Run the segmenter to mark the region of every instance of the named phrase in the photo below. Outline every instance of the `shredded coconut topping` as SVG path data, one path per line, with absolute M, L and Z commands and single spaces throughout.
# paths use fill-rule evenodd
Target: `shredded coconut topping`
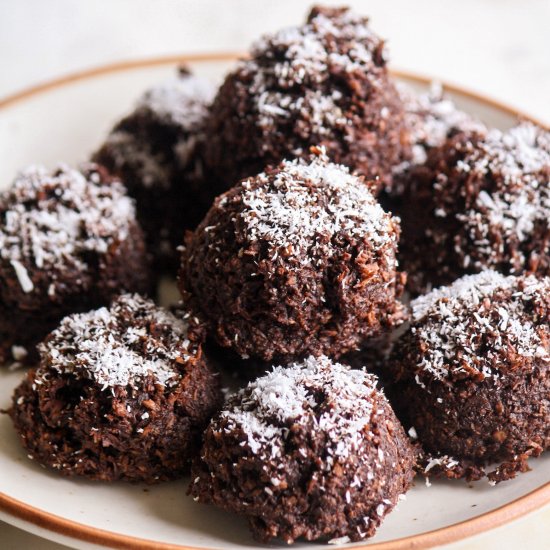
M 90 252 L 101 254 L 107 252 L 110 244 L 127 238 L 129 229 L 135 221 L 134 206 L 119 182 L 102 185 L 98 172 L 91 171 L 89 175 L 63 165 L 50 174 L 44 167 L 31 167 L 18 175 L 11 188 L 0 195 L 0 258 L 11 263 L 25 293 L 34 290 L 27 271 L 32 265 L 39 269 L 67 266 L 74 266 L 84 269 L 86 265 L 84 255 Z
M 389 265 L 394 265 L 397 234 L 394 228 L 395 219 L 386 214 L 363 182 L 351 174 L 346 167 L 329 163 L 325 155 L 313 158 L 309 163 L 300 160 L 284 161 L 274 173 L 263 173 L 242 183 L 242 202 L 246 208 L 238 215 L 251 241 L 261 241 L 268 244 L 270 253 L 273 258 L 280 254 L 286 257 L 300 258 L 301 262 L 311 262 L 316 256 L 330 257 L 334 250 L 334 239 L 349 242 L 367 240 L 375 253 L 381 251 Z
M 364 370 L 353 370 L 346 366 L 333 362 L 325 356 L 318 358 L 310 357 L 299 363 L 294 363 L 286 367 L 275 367 L 273 371 L 251 383 L 230 399 L 221 418 L 226 420 L 225 429 L 243 431 L 246 437 L 246 444 L 252 452 L 268 458 L 284 456 L 284 443 L 291 426 L 301 426 L 321 431 L 327 435 L 327 453 L 325 466 L 328 471 L 334 463 L 360 451 L 374 419 L 379 411 L 373 406 L 373 396 L 377 393 L 375 377 Z
M 378 67 L 386 62 L 380 54 L 384 43 L 368 28 L 368 20 L 348 10 L 343 10 L 336 14 L 318 13 L 303 25 L 284 29 L 275 34 L 263 37 L 252 46 L 251 59 L 243 60 L 237 69 L 249 89 L 249 93 L 254 99 L 254 107 L 257 113 L 257 124 L 264 134 L 269 134 L 274 126 L 291 123 L 298 119 L 307 120 L 308 131 L 320 137 L 353 123 L 344 114 L 341 103 L 345 98 L 342 92 L 332 86 L 326 87 L 331 74 L 358 71 L 375 86 L 379 77 Z
M 136 295 L 125 294 L 116 299 L 109 309 L 104 307 L 87 313 L 71 315 L 63 319 L 59 326 L 39 347 L 41 366 L 37 374 L 35 383 L 40 384 L 41 375 L 47 375 L 46 369 L 54 369 L 60 373 L 93 380 L 104 389 L 116 386 L 137 386 L 147 375 L 152 375 L 158 384 L 170 386 L 176 384 L 182 375 L 182 365 L 191 357 L 193 350 L 188 335 L 188 322 L 157 306 L 151 301 Z
M 214 96 L 215 88 L 210 82 L 187 73 L 183 73 L 149 90 L 138 101 L 134 112 L 117 124 L 108 137 L 99 155 L 106 154 L 119 170 L 128 165 L 142 186 L 149 188 L 154 187 L 169 188 L 173 183 L 175 167 L 186 169 L 193 158 L 199 135 L 202 131 L 208 108 Z M 167 140 L 165 148 L 160 150 L 150 140 L 151 124 L 159 124 L 169 126 L 170 130 L 166 132 Z
M 442 145 L 449 136 L 457 132 L 476 132 L 482 134 L 486 133 L 486 127 L 470 115 L 458 109 L 454 102 L 444 95 L 441 83 L 433 82 L 428 92 L 416 94 L 407 84 L 397 82 L 397 88 L 405 106 L 406 120 L 411 136 L 413 157 L 412 164 L 423 164 L 426 160 L 426 152 L 430 149 Z M 399 166 L 397 171 L 401 170 L 407 166 Z
M 476 258 L 473 263 L 479 269 L 486 267 L 497 267 L 498 257 L 508 241 L 524 243 L 530 240 L 536 226 L 541 225 L 548 231 L 550 220 L 550 134 L 530 123 L 524 123 L 506 132 L 491 130 L 488 134 L 457 166 L 458 171 L 467 173 L 470 178 L 482 178 L 492 174 L 496 182 L 494 188 L 480 191 L 473 205 L 462 214 L 458 214 L 457 218 L 464 224 L 466 231 L 476 248 Z M 522 268 L 526 260 L 524 253 L 519 249 L 518 253 L 519 257 L 511 260 Z M 547 244 L 546 252 L 550 254 L 550 244 Z M 495 243 L 495 235 L 499 236 Z
M 504 276 L 492 270 L 487 270 L 478 274 L 465 276 L 446 287 L 442 287 L 412 301 L 412 332 L 419 341 L 422 349 L 422 358 L 418 366 L 436 379 L 443 379 L 453 375 L 470 375 L 483 378 L 499 376 L 507 353 L 512 349 L 514 354 L 528 360 L 550 361 L 550 341 L 548 337 L 548 319 L 535 320 L 530 310 L 535 302 L 540 302 L 550 294 L 550 278 Z M 422 381 L 417 378 L 417 382 L 422 386 Z
M 187 73 L 183 73 L 164 82 L 148 90 L 138 101 L 136 106 L 138 110 L 142 109 L 150 111 L 156 118 L 169 124 L 180 126 L 185 132 L 194 132 L 202 123 L 207 111 L 207 107 L 213 99 L 215 94 L 215 86 L 209 81 Z

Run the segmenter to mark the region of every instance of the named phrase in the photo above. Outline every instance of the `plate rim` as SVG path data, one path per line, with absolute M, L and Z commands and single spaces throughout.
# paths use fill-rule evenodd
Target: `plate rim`
M 527 494 L 497 508 L 463 521 L 419 534 L 388 541 L 353 547 L 364 550 L 403 550 L 411 548 L 426 548 L 457 541 L 495 528 L 527 514 L 550 502 L 550 481 Z M 71 539 L 113 548 L 136 550 L 205 550 L 197 547 L 167 543 L 122 534 L 94 527 L 53 514 L 0 492 L 0 508 L 8 517 L 12 516 L 24 522 Z M 80 81 L 136 69 L 183 63 L 192 63 L 234 61 L 244 55 L 239 52 L 219 52 L 164 56 L 122 61 L 101 65 L 75 72 L 34 85 L 0 99 L 0 112 L 37 96 Z M 447 81 L 404 70 L 391 69 L 393 75 L 426 85 L 435 80 L 440 81 L 444 89 L 486 104 L 513 117 L 531 121 L 546 129 L 550 129 L 546 124 L 534 117 L 498 100 Z
M 217 52 L 169 55 L 125 60 L 95 66 L 81 70 L 72 71 L 64 75 L 43 81 L 2 97 L 0 97 L 0 111 L 40 94 L 83 80 L 104 76 L 110 73 L 115 73 L 150 67 L 182 63 L 218 62 L 231 61 L 246 57 L 245 53 L 237 51 Z M 444 89 L 490 105 L 495 108 L 513 117 L 530 121 L 540 126 L 546 130 L 550 130 L 550 125 L 535 116 L 482 92 L 475 91 L 451 81 L 423 73 L 397 68 L 390 68 L 390 73 L 396 77 L 400 77 L 426 85 L 434 81 L 439 82 Z

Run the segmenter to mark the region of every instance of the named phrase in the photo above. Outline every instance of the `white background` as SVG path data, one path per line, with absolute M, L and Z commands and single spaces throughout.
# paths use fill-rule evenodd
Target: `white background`
M 301 21 L 313 1 L 295 0 L 0 0 L 0 99 L 31 85 L 78 70 L 115 61 L 182 53 L 231 50 L 244 51 L 252 39 L 262 33 Z M 388 40 L 392 66 L 440 78 L 491 96 L 550 124 L 550 0 L 341 0 L 371 17 L 373 28 Z M 548 507 L 525 519 L 470 540 L 453 545 L 449 549 L 541 547 L 550 537 L 550 511 Z M 39 540 L 0 523 L 0 546 L 6 549 L 41 548 Z M 53 549 L 59 546 L 44 542 L 43 548 Z
M 258 34 L 301 21 L 313 0 L 0 0 L 0 97 L 37 82 L 75 70 L 117 60 L 202 51 L 243 50 Z M 449 80 L 495 97 L 550 123 L 550 0 L 341 0 L 371 16 L 373 27 L 389 41 L 392 65 Z

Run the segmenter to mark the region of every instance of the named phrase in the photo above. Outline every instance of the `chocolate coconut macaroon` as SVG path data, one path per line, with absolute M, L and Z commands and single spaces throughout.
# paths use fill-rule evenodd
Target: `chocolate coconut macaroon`
M 177 317 L 136 295 L 125 294 L 116 299 L 110 307 L 68 317 L 39 345 L 40 367 L 31 371 L 15 391 L 10 415 L 23 445 L 32 459 L 67 476 L 82 476 L 95 480 L 113 481 L 118 480 L 154 482 L 178 477 L 188 472 L 190 461 L 199 449 L 202 432 L 211 416 L 222 403 L 218 378 L 211 370 L 202 352 L 203 328 L 192 318 Z
M 239 184 L 219 197 L 188 242 L 182 258 L 179 286 L 192 310 L 201 312 L 219 345 L 237 352 L 243 357 L 284 363 L 294 358 L 322 354 L 337 357 L 401 322 L 405 316 L 404 306 L 398 301 L 405 277 L 397 271 L 396 250 L 399 234 L 398 220 L 385 213 L 362 180 L 350 174 L 347 168 L 329 162 L 323 152 L 317 148 L 308 160 L 287 161 Z
M 253 46 L 249 58 L 242 60 L 228 76 L 217 94 L 206 122 L 206 138 L 202 152 L 206 168 L 219 194 L 241 179 L 255 175 L 268 165 L 307 154 L 311 146 L 324 145 L 331 159 L 363 175 L 376 190 L 391 183 L 393 168 L 409 157 L 408 132 L 405 125 L 403 105 L 387 71 L 384 43 L 369 27 L 367 18 L 359 16 L 346 8 L 326 8 L 314 7 L 305 24 L 263 37 Z
M 487 475 L 492 482 L 506 480 L 527 469 L 527 459 L 550 447 L 550 278 L 538 278 L 534 276 L 505 276 L 490 270 L 475 275 L 465 276 L 448 287 L 442 287 L 412 301 L 412 318 L 411 327 L 394 349 L 390 367 L 394 382 L 387 390 L 393 404 L 407 428 L 412 428 L 427 454 L 426 473 L 477 479 L 485 475 L 488 463 L 497 467 Z
M 340 543 L 362 540 L 373 535 L 379 525 L 412 484 L 415 452 L 385 397 L 376 387 L 376 378 L 362 370 L 353 370 L 323 357 L 310 357 L 302 362 L 275 368 L 231 397 L 219 415 L 215 417 L 205 432 L 203 449 L 193 465 L 189 492 L 197 502 L 212 504 L 247 517 L 252 534 L 263 543 L 276 537 L 290 544 L 299 538 Z
M 42 167 L 31 167 L 18 175 L 11 188 L 0 194 L 0 363 L 7 361 L 12 354 L 16 360 L 32 360 L 36 357 L 34 347 L 66 314 L 87 310 L 110 302 L 112 297 L 124 291 L 149 291 L 149 272 L 143 235 L 136 221 L 133 202 L 127 197 L 124 187 L 96 166 L 90 165 L 79 170 L 64 165 L 50 172 Z
M 411 87 L 401 82 L 397 82 L 396 87 L 404 106 L 405 114 L 405 123 L 408 129 L 412 152 L 411 158 L 394 167 L 392 185 L 386 190 L 392 201 L 398 201 L 409 181 L 411 169 L 426 164 L 428 153 L 433 149 L 441 146 L 450 138 L 460 133 L 484 135 L 488 130 L 484 124 L 469 114 L 461 110 L 457 106 L 444 92 L 440 84 L 433 82 L 427 92 L 418 93 Z
M 474 273 L 489 268 L 508 274 L 531 272 L 544 276 L 550 274 L 550 133 L 530 123 L 524 123 L 508 131 L 491 130 L 487 135 L 474 134 L 460 134 L 430 152 L 426 164 L 411 172 L 410 182 L 402 198 L 405 207 L 400 213 L 403 224 L 403 241 L 400 249 L 404 267 L 409 275 L 409 286 L 413 292 L 451 282 L 463 274 Z
M 138 219 L 145 232 L 148 247 L 159 268 L 173 267 L 177 262 L 177 247 L 182 244 L 184 231 L 196 226 L 209 208 L 213 198 L 208 189 L 202 189 L 202 168 L 196 152 L 208 106 L 214 96 L 215 88 L 210 82 L 189 73 L 183 67 L 176 76 L 148 90 L 139 100 L 134 111 L 117 123 L 102 146 L 93 156 L 94 160 L 103 165 L 122 179 L 130 194 L 136 201 Z

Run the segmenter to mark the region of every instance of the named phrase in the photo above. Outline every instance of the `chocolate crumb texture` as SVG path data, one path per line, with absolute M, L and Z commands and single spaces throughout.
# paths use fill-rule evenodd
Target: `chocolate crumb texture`
M 35 346 L 65 315 L 108 304 L 112 297 L 124 291 L 148 292 L 150 276 L 142 231 L 136 221 L 133 202 L 127 196 L 121 183 L 107 175 L 103 169 L 95 165 L 87 165 L 79 170 L 62 165 L 50 172 L 39 166 L 30 167 L 19 174 L 10 188 L 0 194 L 0 362 L 5 363 L 13 355 L 13 359 L 31 361 L 36 358 Z
M 188 472 L 191 458 L 198 452 L 202 432 L 210 417 L 221 404 L 221 392 L 218 377 L 211 369 L 202 351 L 204 328 L 193 318 L 182 313 L 177 317 L 138 295 L 125 294 L 114 300 L 111 306 L 64 318 L 58 327 L 39 345 L 40 365 L 29 373 L 14 393 L 10 415 L 24 447 L 34 460 L 67 476 L 81 476 L 95 480 L 112 481 L 117 480 L 155 482 L 178 477 Z
M 174 270 L 178 247 L 183 243 L 184 230 L 194 228 L 203 217 L 213 198 L 204 188 L 202 164 L 197 155 L 197 145 L 202 138 L 204 120 L 215 90 L 214 86 L 208 81 L 192 74 L 183 67 L 174 77 L 146 91 L 138 101 L 134 110 L 115 125 L 103 145 L 93 156 L 94 160 L 121 178 L 136 203 L 138 219 L 145 232 L 148 249 L 155 260 L 157 271 Z M 202 200 L 204 193 L 208 198 Z
M 389 366 L 394 382 L 386 388 L 391 401 L 408 430 L 412 428 L 428 456 L 424 469 L 452 477 L 480 478 L 487 473 L 486 465 L 497 464 L 496 470 L 489 472 L 488 477 L 493 481 L 505 480 L 526 469 L 527 458 L 539 456 L 550 444 L 550 277 L 539 278 L 533 275 L 505 276 L 494 271 L 487 270 L 475 275 L 464 276 L 451 285 L 437 289 L 412 301 L 412 325 L 393 350 Z
M 410 158 L 393 167 L 392 185 L 384 190 L 392 201 L 399 201 L 410 179 L 410 171 L 414 168 L 426 164 L 428 153 L 433 149 L 441 146 L 450 138 L 458 134 L 469 134 L 476 133 L 483 136 L 487 131 L 486 126 L 471 115 L 459 109 L 455 103 L 444 92 L 440 83 L 432 82 L 428 91 L 422 92 L 417 92 L 407 84 L 397 81 L 395 84 L 404 106 L 406 124 L 412 149 Z
M 526 122 L 507 131 L 491 130 L 487 134 L 471 133 L 459 134 L 429 152 L 427 163 L 410 171 L 410 182 L 403 196 L 403 209 L 398 212 L 402 220 L 403 231 L 400 249 L 402 263 L 409 276 L 409 288 L 416 294 L 429 288 L 449 283 L 462 275 L 475 273 L 488 268 L 508 274 L 533 273 L 543 276 L 550 275 L 550 132 Z
M 200 503 L 212 504 L 247 517 L 253 536 L 264 543 L 277 537 L 290 544 L 299 538 L 332 542 L 357 541 L 372 536 L 383 519 L 394 507 L 411 485 L 416 454 L 384 395 L 376 387 L 376 378 L 360 369 L 354 370 L 323 357 L 310 357 L 300 362 L 275 368 L 229 398 L 221 413 L 213 419 L 206 431 L 202 451 L 193 464 L 189 493 Z
M 399 220 L 384 212 L 366 185 L 346 168 L 329 162 L 323 149 L 317 148 L 307 160 L 286 161 L 242 182 L 218 198 L 201 224 L 190 238 L 183 253 L 180 277 L 180 287 L 191 309 L 200 312 L 207 322 L 213 338 L 223 347 L 233 350 L 242 357 L 283 363 L 311 354 L 325 354 L 335 357 L 358 347 L 363 340 L 376 336 L 402 322 L 406 315 L 404 307 L 398 299 L 403 289 L 404 275 L 397 270 L 396 249 L 399 236 Z
M 218 195 L 242 179 L 259 173 L 268 165 L 275 165 L 284 160 L 307 155 L 311 146 L 324 146 L 331 159 L 366 177 L 366 181 L 377 191 L 384 185 L 391 185 L 393 167 L 407 160 L 411 155 L 408 131 L 405 124 L 403 104 L 389 76 L 386 65 L 387 55 L 384 41 L 371 30 L 367 19 L 346 8 L 328 8 L 314 7 L 304 25 L 288 28 L 263 37 L 252 46 L 249 57 L 241 61 L 227 77 L 219 90 L 205 124 L 206 139 L 202 151 L 203 162 Z

